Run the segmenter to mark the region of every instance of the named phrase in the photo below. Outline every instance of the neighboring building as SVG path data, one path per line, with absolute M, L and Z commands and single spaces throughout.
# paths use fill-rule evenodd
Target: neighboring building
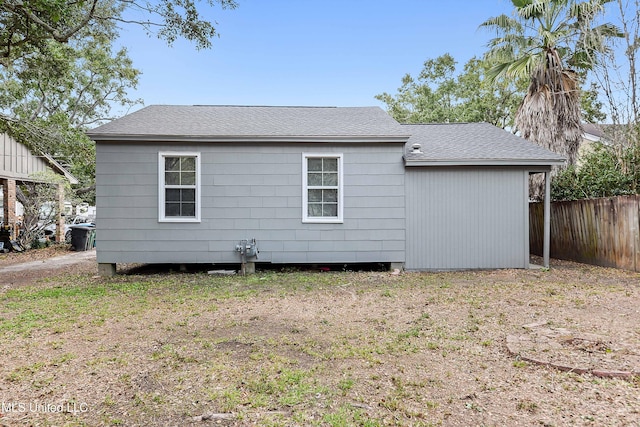
M 627 124 L 594 124 L 586 123 L 582 125 L 584 131 L 578 154 L 577 167 L 581 166 L 583 157 L 593 152 L 595 148 L 599 146 L 612 148 L 623 149 L 632 145 L 632 142 L 637 139 L 637 129 Z
M 77 179 L 49 155 L 33 153 L 24 145 L 17 141 L 8 134 L 0 133 L 0 186 L 2 186 L 2 224 L 9 226 L 16 232 L 16 186 L 23 182 L 32 182 L 38 178 L 33 174 L 49 171 L 62 175 L 72 184 L 78 184 Z M 64 224 L 61 213 L 65 210 L 61 207 L 58 211 L 58 223 Z M 60 235 L 56 237 L 64 241 L 64 235 L 62 230 Z M 58 200 L 59 206 L 63 206 L 64 200 Z M 64 228 L 58 225 L 58 231 Z
M 597 144 L 606 140 L 603 125 L 600 125 L 588 123 L 583 123 L 583 137 L 578 150 L 577 166 L 580 166 L 582 158 L 587 154 L 593 151 L 594 144 Z
M 549 172 L 552 165 L 564 162 L 561 157 L 488 124 L 400 125 L 380 108 L 199 106 L 151 106 L 90 131 L 89 135 L 96 143 L 97 220 L 98 236 L 97 255 L 102 274 L 113 274 L 116 263 L 239 263 L 243 257 L 251 263 L 307 264 L 384 263 L 413 270 L 476 268 L 528 267 L 528 173 Z M 253 238 L 259 252 L 253 257 Z

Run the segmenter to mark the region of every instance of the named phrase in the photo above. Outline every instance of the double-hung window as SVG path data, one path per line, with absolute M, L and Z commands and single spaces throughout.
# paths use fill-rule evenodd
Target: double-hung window
M 343 186 L 342 163 L 342 154 L 310 154 L 304 153 L 303 158 L 303 222 L 328 222 L 339 223 L 343 222 Z
M 200 153 L 182 152 L 159 152 L 159 222 L 200 222 Z

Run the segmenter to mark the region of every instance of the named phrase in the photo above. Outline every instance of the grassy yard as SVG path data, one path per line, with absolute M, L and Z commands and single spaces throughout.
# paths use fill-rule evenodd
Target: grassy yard
M 549 270 L 390 274 L 385 272 L 260 272 L 254 275 L 217 277 L 199 273 L 121 274 L 109 280 L 88 275 L 49 278 L 34 285 L 0 291 L 0 425 L 141 426 L 226 425 L 299 426 L 576 425 L 638 425 L 640 409 L 640 274 L 565 263 Z M 506 350 L 506 336 L 536 338 L 532 324 L 557 332 L 559 344 L 528 349 L 539 358 L 598 369 L 636 371 L 630 379 L 602 378 L 588 373 L 581 375 L 527 362 Z M 598 336 L 590 347 L 576 337 Z

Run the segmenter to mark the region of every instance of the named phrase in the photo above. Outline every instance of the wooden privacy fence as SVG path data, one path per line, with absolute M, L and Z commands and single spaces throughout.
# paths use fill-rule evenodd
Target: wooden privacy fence
M 554 258 L 572 260 L 596 265 L 640 271 L 640 195 L 562 202 L 551 203 L 550 256 Z M 533 254 L 541 255 L 543 247 L 543 203 L 530 203 L 530 249 Z

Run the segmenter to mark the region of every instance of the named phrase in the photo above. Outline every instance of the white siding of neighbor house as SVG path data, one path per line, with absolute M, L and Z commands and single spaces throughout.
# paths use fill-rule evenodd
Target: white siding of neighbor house
M 0 177 L 15 179 L 28 179 L 32 174 L 51 170 L 46 162 L 40 157 L 33 155 L 26 146 L 18 142 L 7 134 L 0 133 Z
M 527 268 L 529 263 L 528 220 L 528 171 L 516 168 L 410 167 L 406 169 L 407 225 L 407 239 L 406 266 L 407 270 L 432 270 L 510 268 Z
M 106 143 L 100 141 L 97 145 L 97 257 L 99 263 L 240 263 L 240 256 L 234 249 L 241 239 L 256 238 L 259 250 L 257 262 L 296 263 L 402 262 L 405 258 L 405 171 L 402 162 L 403 145 L 396 143 L 370 145 L 317 143 L 247 144 L 204 143 L 200 144 Z M 158 221 L 158 155 L 160 151 L 201 152 L 201 221 L 197 223 L 167 223 Z M 304 152 L 319 153 L 342 153 L 344 161 L 344 222 L 340 224 L 302 223 L 302 156 Z

